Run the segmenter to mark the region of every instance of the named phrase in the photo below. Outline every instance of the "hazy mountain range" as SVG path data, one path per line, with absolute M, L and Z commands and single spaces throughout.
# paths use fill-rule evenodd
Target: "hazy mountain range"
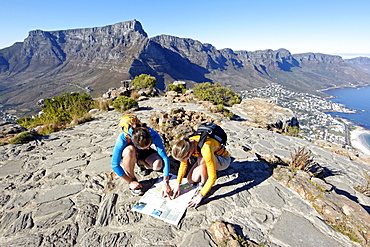
M 191 39 L 164 35 L 149 38 L 139 21 L 134 20 L 101 27 L 54 31 L 33 30 L 29 32 L 29 36 L 22 42 L 18 42 L 11 46 L 0 50 L 0 104 L 6 109 L 16 109 L 17 116 L 33 113 L 40 108 L 35 105 L 39 99 L 58 95 L 64 92 L 83 91 L 89 86 L 93 97 L 97 97 L 112 87 L 119 87 L 122 80 L 131 79 L 142 73 L 153 75 L 157 78 L 157 87 L 162 90 L 166 90 L 166 85 L 176 80 L 183 80 L 191 84 L 209 81 L 231 87 L 236 92 L 266 85 L 272 82 L 279 83 L 292 90 L 313 93 L 325 88 L 364 85 L 370 84 L 370 58 L 359 58 L 344 60 L 339 56 L 314 53 L 292 54 L 287 49 L 255 51 L 234 51 L 230 49 L 217 50 L 214 46 Z

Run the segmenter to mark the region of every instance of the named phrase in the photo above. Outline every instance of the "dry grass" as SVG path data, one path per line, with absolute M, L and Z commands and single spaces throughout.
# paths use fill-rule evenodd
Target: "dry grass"
M 107 111 L 109 110 L 109 106 L 112 105 L 112 101 L 111 99 L 105 100 L 107 99 L 99 99 L 98 102 L 98 108 L 101 110 Z
M 305 147 L 302 147 L 295 151 L 295 153 L 291 155 L 291 160 L 289 164 L 290 167 L 294 169 L 302 170 L 306 170 L 307 167 L 311 164 L 312 160 L 312 153 L 310 150 L 306 150 Z
M 136 100 L 141 96 L 138 92 L 139 91 L 134 90 L 132 91 L 131 92 L 130 97 Z

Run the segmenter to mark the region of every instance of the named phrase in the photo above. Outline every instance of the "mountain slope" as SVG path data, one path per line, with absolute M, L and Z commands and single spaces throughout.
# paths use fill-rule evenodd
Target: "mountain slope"
M 356 69 L 344 61 L 341 57 L 322 54 L 309 53 L 305 54 L 291 54 L 287 49 L 255 51 L 234 51 L 230 49 L 217 50 L 214 46 L 190 39 L 164 35 L 149 38 L 138 21 L 134 20 L 101 27 L 54 31 L 44 31 L 40 30 L 30 31 L 29 36 L 22 42 L 16 43 L 10 47 L 0 50 L 0 103 L 7 109 L 16 108 L 18 117 L 39 110 L 35 103 L 41 98 L 51 97 L 66 92 L 85 92 L 86 87 L 90 88 L 93 97 L 99 96 L 110 88 L 120 86 L 122 80 L 131 79 L 143 73 L 152 75 L 157 78 L 157 88 L 164 90 L 168 84 L 176 80 L 184 80 L 191 84 L 209 81 L 231 87 L 235 91 L 247 90 L 256 87 L 264 86 L 272 82 L 283 84 L 290 89 L 314 93 L 318 90 L 334 86 L 339 87 L 365 84 L 370 82 L 370 75 Z
M 357 58 L 347 59 L 346 58 L 345 62 L 357 69 L 366 73 L 370 73 L 370 58 L 366 57 L 355 57 Z

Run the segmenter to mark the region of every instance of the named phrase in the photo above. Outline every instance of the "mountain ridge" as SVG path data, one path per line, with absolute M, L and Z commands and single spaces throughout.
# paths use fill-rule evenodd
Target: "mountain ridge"
M 370 74 L 358 70 L 344 61 L 340 56 L 315 53 L 291 54 L 287 49 L 250 51 L 234 51 L 229 48 L 218 50 L 212 45 L 188 38 L 181 38 L 169 35 L 160 35 L 153 37 L 148 37 L 140 22 L 134 20 L 101 27 L 75 29 L 52 31 L 32 30 L 26 39 L 11 46 L 0 50 L 0 103 L 6 109 L 16 109 L 19 115 L 35 112 L 37 108 L 36 103 L 39 99 L 53 96 L 72 91 L 84 92 L 83 88 L 88 87 L 92 89 L 92 96 L 97 97 L 112 87 L 119 87 L 123 80 L 132 79 L 139 74 L 149 74 L 156 77 L 158 89 L 165 90 L 167 85 L 176 80 L 187 81 L 189 85 L 208 81 L 230 87 L 236 92 L 266 85 L 272 83 L 279 83 L 291 89 L 318 94 L 317 90 L 333 87 L 339 87 L 365 85 L 370 82 Z

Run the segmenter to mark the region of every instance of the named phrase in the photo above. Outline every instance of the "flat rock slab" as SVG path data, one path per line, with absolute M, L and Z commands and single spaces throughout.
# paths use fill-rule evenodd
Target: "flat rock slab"
M 337 232 L 322 220 L 320 214 L 297 193 L 271 177 L 269 166 L 257 159 L 258 155 L 288 159 L 295 148 L 304 146 L 312 150 L 317 161 L 322 165 L 336 172 L 326 179 L 350 198 L 354 198 L 365 208 L 370 208 L 370 199 L 353 189 L 357 185 L 362 185 L 366 180 L 364 174 L 369 171 L 369 167 L 361 165 L 298 138 L 282 135 L 268 131 L 244 126 L 242 120 L 238 121 L 227 120 L 209 112 L 207 108 L 195 103 L 173 103 L 163 96 L 139 102 L 141 110 L 134 112 L 144 122 L 149 123 L 151 114 L 171 111 L 177 107 L 204 113 L 220 122 L 229 136 L 228 149 L 234 159 L 228 170 L 218 172 L 218 179 L 198 209 L 188 209 L 178 226 L 171 225 L 150 216 L 131 211 L 132 206 L 140 199 L 131 194 L 123 180 L 113 174 L 110 166 L 112 151 L 118 134 L 118 121 L 123 114 L 113 111 L 96 114 L 93 121 L 42 138 L 36 142 L 23 145 L 12 145 L 0 146 L 0 246 L 201 246 L 218 246 L 209 230 L 211 223 L 221 219 L 236 227 L 238 235 L 265 246 L 361 246 L 345 236 Z M 153 172 L 147 176 L 137 175 L 138 179 L 150 187 L 162 173 Z M 346 213 L 352 209 L 346 207 Z
M 68 185 L 58 186 L 54 188 L 43 193 L 36 197 L 35 202 L 35 203 L 40 204 L 53 201 L 81 192 L 81 190 L 85 187 L 81 184 L 76 184 L 72 185 Z
M 284 211 L 271 233 L 272 237 L 273 237 L 286 244 L 290 246 L 310 247 L 315 246 L 337 247 L 340 246 L 348 246 L 345 244 L 334 240 L 329 237 L 325 234 L 319 231 L 313 225 L 313 224 L 303 217 Z

